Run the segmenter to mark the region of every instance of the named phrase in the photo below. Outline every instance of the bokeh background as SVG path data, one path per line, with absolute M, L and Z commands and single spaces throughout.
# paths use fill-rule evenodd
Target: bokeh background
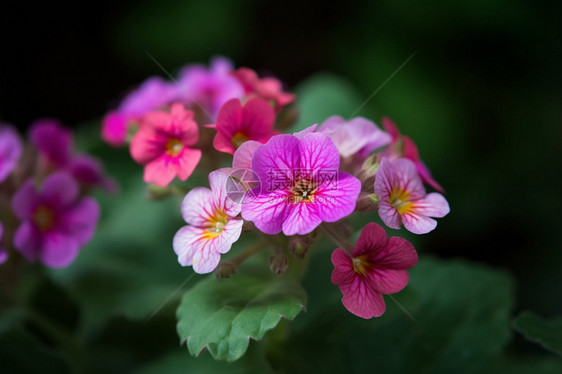
M 58 117 L 69 127 L 97 121 L 130 89 L 150 75 L 165 75 L 146 54 L 150 53 L 172 73 L 187 62 L 208 62 L 213 55 L 226 55 L 238 66 L 249 66 L 261 72 L 277 74 L 290 90 L 319 73 L 330 73 L 345 81 L 352 88 L 341 95 L 355 95 L 361 103 L 377 90 L 413 53 L 413 57 L 360 111 L 379 123 L 383 115 L 389 116 L 418 144 L 422 157 L 446 190 L 452 211 L 431 235 L 415 239 L 419 250 L 445 258 L 461 257 L 511 271 L 516 282 L 514 313 L 527 308 L 547 317 L 562 314 L 562 218 L 561 178 L 562 164 L 562 4 L 543 1 L 443 1 L 363 1 L 343 3 L 288 1 L 280 2 L 199 0 L 195 1 L 163 0 L 159 1 L 77 2 L 60 6 L 49 2 L 32 5 L 21 3 L 1 13 L 0 118 L 25 130 L 36 117 Z M 539 351 L 517 336 L 512 344 L 515 351 Z M 345 117 L 353 113 L 336 113 Z

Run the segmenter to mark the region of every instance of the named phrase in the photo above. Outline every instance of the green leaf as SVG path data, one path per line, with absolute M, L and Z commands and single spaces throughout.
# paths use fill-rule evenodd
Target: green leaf
M 356 116 L 363 100 L 359 94 L 350 83 L 336 76 L 328 74 L 319 74 L 310 78 L 300 85 L 296 90 L 298 99 L 297 104 L 300 112 L 298 122 L 291 130 L 296 132 L 317 123 L 321 123 L 330 116 L 338 115 L 344 118 L 348 118 L 352 115 Z
M 514 329 L 521 333 L 529 340 L 539 344 L 545 348 L 559 354 L 562 354 L 562 318 L 560 317 L 548 320 L 541 317 L 529 311 L 525 311 L 518 316 L 513 322 Z
M 177 311 L 178 324 L 177 329 L 182 342 L 186 342 L 190 354 L 197 356 L 206 348 L 216 360 L 232 362 L 240 358 L 247 350 L 250 338 L 257 340 L 262 339 L 266 332 L 276 327 L 282 318 L 293 320 L 306 305 L 306 293 L 299 283 L 285 276 L 274 277 L 270 275 L 238 274 L 226 280 L 211 278 L 199 283 L 185 294 Z

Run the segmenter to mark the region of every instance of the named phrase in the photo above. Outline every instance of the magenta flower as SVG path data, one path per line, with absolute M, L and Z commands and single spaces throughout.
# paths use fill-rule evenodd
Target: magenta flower
M 2 247 L 2 243 L 3 233 L 4 231 L 2 222 L 0 222 L 0 265 L 6 262 L 8 258 L 8 253 L 5 248 Z
M 119 147 L 125 145 L 127 141 L 128 131 L 128 127 L 130 120 L 128 117 L 116 111 L 112 111 L 105 115 L 102 121 L 101 137 L 105 142 L 114 147 Z
M 439 193 L 426 194 L 424 186 L 413 161 L 405 158 L 398 159 L 390 163 L 387 158 L 383 158 L 375 177 L 374 190 L 380 199 L 379 215 L 387 226 L 398 230 L 402 222 L 405 228 L 414 234 L 422 234 L 430 232 L 436 227 L 437 223 L 432 217 L 441 218 L 448 214 L 450 210 L 447 200 Z
M 211 122 L 215 119 L 221 107 L 229 100 L 235 98 L 241 99 L 244 95 L 243 87 L 237 79 L 231 75 L 233 68 L 232 64 L 228 59 L 221 57 L 217 57 L 212 60 L 209 69 L 203 65 L 188 65 L 180 71 L 179 78 L 180 87 L 178 91 L 178 100 L 188 104 L 190 106 L 199 106 L 205 113 Z
M 10 174 L 16 166 L 22 153 L 23 149 L 21 141 L 19 136 L 15 129 L 13 129 L 10 125 L 0 122 L 0 183 L 4 181 Z
M 352 313 L 362 318 L 369 319 L 373 317 L 379 317 L 385 312 L 386 306 L 382 295 L 396 293 L 402 290 L 407 284 L 409 280 L 409 276 L 406 270 L 416 265 L 418 261 L 417 253 L 411 243 L 400 237 L 387 237 L 383 228 L 375 223 L 369 223 L 362 230 L 351 256 L 340 248 L 335 249 L 331 257 L 334 268 L 331 278 L 332 283 L 338 285 L 343 295 L 342 302 L 346 309 Z
M 30 262 L 38 259 L 46 265 L 52 267 L 64 267 L 70 264 L 77 255 L 80 248 L 90 241 L 94 233 L 100 212 L 97 202 L 93 198 L 79 196 L 79 186 L 68 172 L 61 171 L 51 174 L 44 182 L 39 192 L 35 189 L 33 180 L 27 180 L 13 197 L 12 202 L 13 211 L 22 222 L 15 233 L 14 245 Z
M 200 187 L 195 188 L 186 195 L 181 206 L 181 212 L 184 219 L 188 224 L 180 229 L 173 238 L 173 247 L 179 262 L 183 266 L 193 266 L 194 271 L 201 274 L 213 271 L 219 263 L 221 254 L 227 253 L 240 236 L 243 224 L 243 220 L 237 217 L 240 212 L 240 205 L 235 203 L 226 196 L 225 186 L 228 176 L 220 171 L 214 171 L 209 174 L 209 181 L 211 189 Z
M 184 182 L 193 172 L 201 157 L 201 150 L 190 148 L 198 142 L 198 128 L 196 123 L 193 119 L 193 112 L 184 108 L 183 104 L 174 103 L 169 113 L 158 111 L 149 113 L 143 117 L 141 129 L 133 137 L 130 147 L 131 156 L 137 162 L 144 165 L 144 182 L 153 183 L 162 187 L 167 186 L 176 176 Z
M 265 101 L 258 98 L 248 100 L 243 107 L 238 99 L 233 99 L 229 101 L 220 109 L 216 124 L 206 126 L 217 129 L 217 133 L 213 142 L 214 147 L 219 151 L 232 154 L 245 142 L 249 140 L 254 140 L 264 144 L 274 135 L 278 133 L 273 130 L 275 119 L 275 114 L 272 107 Z
M 332 116 L 323 122 L 317 131 L 327 134 L 332 140 L 338 149 L 342 157 L 348 157 L 357 154 L 366 158 L 374 150 L 387 145 L 392 141 L 391 136 L 380 129 L 371 121 L 362 117 L 357 117 L 347 121 L 338 116 Z
M 33 122 L 30 132 L 30 140 L 39 150 L 40 159 L 46 164 L 48 169 L 61 170 L 65 170 L 71 173 L 75 180 L 81 185 L 87 188 L 100 187 L 110 192 L 116 191 L 116 184 L 114 180 L 105 175 L 102 164 L 92 156 L 74 153 L 72 132 L 63 126 L 55 119 L 42 119 Z
M 445 192 L 438 182 L 433 178 L 429 169 L 420 158 L 417 146 L 416 145 L 411 138 L 400 134 L 398 128 L 390 118 L 384 117 L 382 121 L 383 126 L 387 132 L 392 136 L 392 142 L 388 150 L 383 155 L 391 161 L 397 158 L 404 157 L 413 161 L 415 164 L 422 181 L 428 184 L 437 190 L 443 193 Z
M 334 222 L 351 214 L 354 210 L 361 187 L 361 181 L 347 173 L 339 171 L 340 161 L 338 150 L 327 135 L 316 133 L 311 133 L 299 139 L 293 135 L 274 135 L 266 144 L 261 146 L 255 151 L 252 161 L 252 169 L 260 179 L 260 185 L 251 191 L 256 199 L 242 206 L 242 217 L 246 220 L 253 221 L 257 228 L 267 234 L 276 234 L 282 231 L 285 235 L 306 234 L 311 232 L 322 222 Z
M 284 92 L 281 82 L 277 79 L 272 77 L 259 78 L 257 74 L 251 69 L 242 67 L 232 73 L 241 83 L 247 96 L 256 96 L 268 101 L 273 102 L 277 112 L 287 105 L 295 100 L 295 94 Z

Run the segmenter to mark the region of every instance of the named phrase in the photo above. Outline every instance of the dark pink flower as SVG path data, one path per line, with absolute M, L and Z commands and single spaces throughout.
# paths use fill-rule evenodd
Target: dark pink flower
M 190 148 L 198 142 L 198 128 L 196 123 L 193 119 L 193 112 L 184 108 L 183 104 L 176 103 L 172 105 L 170 113 L 159 111 L 149 113 L 142 118 L 140 130 L 134 135 L 130 148 L 131 157 L 137 162 L 144 165 L 144 181 L 148 183 L 154 183 L 159 186 L 167 186 L 176 176 L 184 182 L 193 172 L 201 157 L 201 150 Z
M 112 111 L 104 116 L 102 122 L 101 137 L 104 141 L 110 145 L 115 147 L 119 147 L 125 145 L 127 140 L 128 132 L 128 125 L 130 118 L 116 111 Z
M 97 202 L 93 198 L 79 196 L 79 186 L 69 173 L 61 170 L 50 175 L 43 183 L 41 189 L 37 191 L 31 179 L 24 183 L 12 198 L 12 207 L 15 214 L 22 222 L 15 233 L 14 245 L 30 262 L 38 259 L 46 265 L 52 267 L 64 267 L 69 265 L 77 255 L 81 247 L 85 245 L 93 236 L 100 212 Z
M 390 163 L 386 157 L 382 160 L 375 177 L 374 190 L 379 199 L 379 216 L 388 227 L 399 229 L 402 222 L 406 229 L 415 234 L 422 234 L 430 232 L 436 227 L 437 223 L 432 217 L 441 218 L 448 214 L 450 210 L 447 200 L 439 193 L 426 194 L 424 186 L 413 161 L 406 158 L 400 158 Z
M 273 129 L 275 118 L 275 114 L 272 107 L 265 101 L 261 99 L 256 98 L 248 100 L 243 107 L 238 99 L 233 99 L 229 101 L 220 109 L 216 124 L 206 126 L 217 129 L 217 133 L 213 142 L 214 147 L 219 151 L 232 154 L 245 142 L 249 140 L 253 140 L 263 143 L 267 142 L 276 133 Z
M 23 149 L 20 138 L 15 129 L 8 124 L 0 123 L 0 183 L 4 181 L 10 174 L 16 166 L 22 153 Z
M 398 293 L 408 284 L 409 276 L 406 270 L 416 265 L 418 260 L 417 254 L 411 243 L 400 237 L 387 237 L 383 228 L 375 223 L 369 223 L 362 230 L 353 251 L 350 255 L 340 248 L 335 249 L 331 257 L 334 268 L 331 278 L 332 283 L 338 285 L 343 295 L 342 302 L 346 309 L 357 316 L 367 319 L 374 317 L 379 317 L 385 312 L 386 306 L 382 295 Z
M 285 106 L 295 100 L 295 94 L 284 92 L 281 82 L 277 78 L 269 77 L 259 78 L 256 72 L 248 68 L 242 67 L 232 73 L 241 83 L 247 96 L 256 96 L 268 101 L 273 102 L 277 112 Z
M 429 169 L 420 158 L 418 148 L 411 138 L 401 135 L 398 128 L 392 120 L 387 117 L 383 117 L 382 122 L 384 128 L 392 136 L 392 142 L 386 152 L 382 155 L 392 161 L 397 158 L 404 157 L 414 162 L 422 180 L 437 190 L 443 193 L 445 192 L 438 182 L 433 178 Z

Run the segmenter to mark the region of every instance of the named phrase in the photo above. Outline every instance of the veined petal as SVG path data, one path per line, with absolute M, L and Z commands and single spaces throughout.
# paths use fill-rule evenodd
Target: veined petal
M 369 252 L 368 261 L 375 264 L 379 267 L 390 269 L 395 269 L 399 270 L 408 269 L 416 265 L 418 261 L 418 256 L 412 244 L 408 241 L 400 237 L 389 237 L 382 247 L 378 247 L 376 251 Z
M 204 226 L 211 218 L 215 213 L 213 203 L 213 194 L 209 188 L 201 187 L 196 187 L 189 191 L 184 198 L 181 205 L 181 212 L 184 219 L 188 224 L 195 226 Z
M 259 230 L 267 234 L 277 234 L 282 231 L 282 226 L 290 213 L 288 202 L 290 196 L 282 191 L 278 192 L 264 193 L 258 194 L 261 188 L 258 186 L 249 192 L 257 195 L 255 200 L 243 204 L 241 212 L 244 220 L 252 221 Z
M 414 208 L 415 213 L 426 216 L 440 218 L 445 216 L 450 212 L 450 208 L 448 203 L 446 199 L 441 194 L 437 193 L 430 193 L 423 198 L 414 202 Z
M 340 248 L 336 248 L 332 253 L 331 258 L 332 264 L 334 265 L 334 269 L 331 275 L 331 282 L 336 285 L 345 284 L 352 282 L 355 274 L 350 256 L 346 252 Z
M 310 171 L 311 175 L 314 176 L 321 171 L 330 171 L 334 172 L 339 170 L 340 160 L 338 150 L 332 141 L 327 135 L 319 133 L 310 133 L 302 138 L 299 143 L 300 161 L 300 168 L 304 171 Z
M 260 142 L 252 140 L 248 140 L 241 145 L 235 152 L 233 157 L 233 161 L 232 165 L 233 169 L 252 169 L 252 158 L 257 148 L 262 145 Z
M 395 229 L 400 229 L 401 217 L 395 207 L 391 205 L 387 200 L 381 200 L 379 206 L 378 212 L 380 217 L 385 224 L 389 227 Z
M 201 150 L 197 149 L 192 149 L 184 147 L 181 152 L 171 161 L 174 161 L 176 166 L 175 172 L 179 180 L 184 181 L 188 179 L 194 171 L 199 162 L 201 158 L 202 154 Z
M 216 238 L 212 244 L 211 248 L 217 252 L 223 254 L 228 252 L 231 248 L 233 243 L 235 243 L 239 238 L 241 234 L 243 223 L 244 221 L 241 219 L 233 218 L 229 218 L 226 224 L 223 229 L 222 233 Z
M 381 294 L 372 289 L 366 280 L 360 276 L 355 276 L 353 282 L 340 285 L 340 289 L 343 295 L 342 302 L 348 311 L 362 318 L 367 319 L 374 317 L 378 317 L 384 314 L 386 308 L 384 300 Z
M 209 173 L 209 182 L 211 189 L 213 197 L 213 202 L 215 209 L 219 209 L 223 211 L 230 217 L 234 217 L 238 215 L 241 209 L 241 205 L 228 197 L 226 191 L 226 186 L 228 178 L 227 174 L 219 170 Z
M 383 269 L 376 267 L 368 272 L 368 280 L 372 288 L 376 291 L 382 294 L 392 294 L 401 291 L 407 284 L 409 280 L 409 276 L 407 270 Z
M 296 234 L 303 235 L 307 234 L 313 231 L 322 221 L 316 210 L 316 205 L 309 202 L 303 202 L 295 203 L 289 202 L 287 209 L 288 213 L 287 217 L 284 221 L 282 227 L 283 233 L 287 236 L 291 236 Z
M 355 210 L 357 199 L 361 189 L 361 182 L 356 178 L 345 172 L 335 172 L 335 179 L 330 180 L 326 179 L 320 185 L 315 193 L 314 204 L 319 216 L 323 221 L 330 222 L 334 222 L 351 214 Z
M 409 195 L 410 201 L 418 200 L 426 195 L 426 192 L 414 162 L 405 158 L 401 158 L 394 161 L 390 164 L 392 171 L 392 183 L 393 187 L 398 187 L 402 190 L 407 191 Z
M 252 169 L 257 174 L 261 181 L 263 187 L 263 191 L 273 192 L 277 190 L 276 188 L 270 188 L 269 183 L 274 182 L 271 178 L 283 177 L 292 180 L 293 176 L 293 170 L 301 167 L 300 162 L 299 141 L 294 135 L 278 135 L 271 138 L 267 143 L 256 149 L 252 162 Z
M 384 254 L 380 255 L 378 254 L 386 248 L 387 238 L 385 230 L 378 224 L 372 222 L 364 226 L 360 233 L 356 243 L 355 248 L 352 254 L 355 258 L 368 252 L 370 254 L 369 259 L 378 260 L 385 257 Z
M 434 230 L 438 223 L 433 219 L 426 216 L 414 213 L 407 213 L 403 215 L 402 214 L 401 218 L 405 228 L 409 231 L 416 234 L 424 234 Z

